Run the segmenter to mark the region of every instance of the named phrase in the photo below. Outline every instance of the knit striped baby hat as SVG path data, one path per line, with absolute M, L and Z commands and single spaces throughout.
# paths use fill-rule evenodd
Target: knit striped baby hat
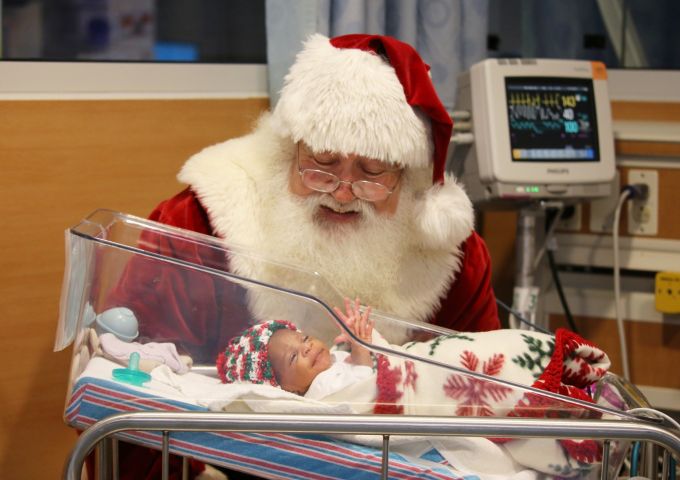
M 255 325 L 246 329 L 238 336 L 231 339 L 224 352 L 219 354 L 216 362 L 219 376 L 224 384 L 243 381 L 259 384 L 269 383 L 273 386 L 278 386 L 268 354 L 268 344 L 273 334 L 277 331 L 283 329 L 289 329 L 295 331 L 299 331 L 293 323 L 283 320 L 270 320 Z

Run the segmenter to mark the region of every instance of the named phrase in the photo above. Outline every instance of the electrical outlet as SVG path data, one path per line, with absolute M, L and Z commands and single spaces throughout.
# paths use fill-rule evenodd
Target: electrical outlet
M 567 218 L 562 218 L 559 223 L 557 227 L 558 231 L 581 231 L 582 215 L 582 208 L 580 204 L 573 205 L 573 213 Z
M 640 184 L 644 184 L 648 186 L 648 195 L 646 199 L 634 199 L 628 202 L 627 206 L 628 210 L 628 233 L 632 235 L 657 235 L 658 231 L 658 171 L 654 170 L 628 170 L 627 185 Z

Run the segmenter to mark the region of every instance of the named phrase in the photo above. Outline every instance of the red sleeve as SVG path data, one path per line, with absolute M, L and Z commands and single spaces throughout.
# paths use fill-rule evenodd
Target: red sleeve
M 185 229 L 209 235 L 214 235 L 212 228 L 205 210 L 191 190 L 188 188 L 173 197 L 160 203 L 152 212 L 149 217 L 150 220 Z
M 213 364 L 218 353 L 248 320 L 248 315 L 243 304 L 245 297 L 242 288 L 219 277 L 190 267 L 190 265 L 198 265 L 224 271 L 228 270 L 228 263 L 223 250 L 197 243 L 181 236 L 161 236 L 152 231 L 146 231 L 140 236 L 139 246 L 145 250 L 165 256 L 186 261 L 189 266 L 174 265 L 160 260 L 139 255 L 126 258 L 127 264 L 116 286 L 106 300 L 106 308 L 125 306 L 134 312 L 139 322 L 140 342 L 173 342 L 181 352 L 188 353 L 196 363 Z M 150 219 L 173 226 L 206 234 L 212 233 L 207 214 L 193 193 L 187 189 L 174 197 L 161 203 L 151 214 Z
M 452 284 L 446 297 L 443 301 L 440 311 L 436 314 L 433 323 L 459 331 L 485 331 L 499 329 L 500 325 L 495 297 L 491 284 L 491 264 L 488 250 L 483 239 L 475 231 L 462 245 L 462 260 L 461 268 Z

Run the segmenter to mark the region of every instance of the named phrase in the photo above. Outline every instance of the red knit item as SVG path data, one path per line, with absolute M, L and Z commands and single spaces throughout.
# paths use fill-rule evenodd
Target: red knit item
M 551 360 L 540 376 L 534 383 L 532 387 L 567 396 L 571 398 L 592 402 L 591 397 L 582 389 L 593 383 L 592 376 L 598 377 L 605 373 L 603 369 L 591 367 L 587 361 L 581 362 L 579 372 L 572 372 L 565 368 L 565 359 L 570 357 L 574 359 L 576 350 L 582 346 L 597 347 L 573 332 L 560 327 L 555 334 L 555 345 Z M 560 401 L 547 398 L 531 393 L 527 393 L 524 398 L 520 401 L 511 416 L 525 416 L 532 417 L 545 416 L 560 417 L 559 411 L 564 409 L 565 403 Z M 597 355 L 591 354 L 584 360 L 593 361 L 600 360 L 605 354 Z M 540 412 L 541 408 L 548 408 L 551 404 L 558 410 L 548 409 L 547 414 Z M 579 407 L 573 407 L 581 410 Z
M 577 349 L 584 345 L 594 347 L 594 345 L 571 331 L 564 329 L 558 329 L 555 335 L 555 347 L 550 362 L 539 378 L 532 386 L 537 388 L 588 402 L 593 402 L 592 398 L 581 389 L 593 383 L 589 377 L 595 375 L 600 376 L 605 372 L 600 368 L 591 369 L 587 361 L 583 361 L 578 372 L 573 373 L 565 368 L 564 358 L 573 357 Z M 529 392 L 520 401 L 508 416 L 515 417 L 544 417 L 548 418 L 587 417 L 600 416 L 595 412 L 589 411 L 579 406 L 574 405 L 571 412 L 564 408 L 569 405 L 563 401 L 550 398 Z M 566 440 L 558 440 L 569 456 L 577 461 L 584 463 L 592 463 L 602 461 L 602 447 L 598 441 L 588 439 L 584 440 Z M 604 354 L 597 355 L 591 354 L 584 359 L 593 362 L 600 360 Z M 510 439 L 494 439 L 498 443 L 504 443 Z

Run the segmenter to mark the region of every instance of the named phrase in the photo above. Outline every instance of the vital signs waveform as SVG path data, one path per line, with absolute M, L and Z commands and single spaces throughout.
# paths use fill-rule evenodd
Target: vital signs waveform
M 512 131 L 531 131 L 538 135 L 545 133 L 547 131 L 560 132 L 565 130 L 563 121 L 541 121 L 541 122 L 522 120 L 510 120 L 510 127 Z
M 563 117 L 564 109 L 544 106 L 520 105 L 510 105 L 510 120 L 528 120 L 532 121 L 541 120 L 558 120 Z

